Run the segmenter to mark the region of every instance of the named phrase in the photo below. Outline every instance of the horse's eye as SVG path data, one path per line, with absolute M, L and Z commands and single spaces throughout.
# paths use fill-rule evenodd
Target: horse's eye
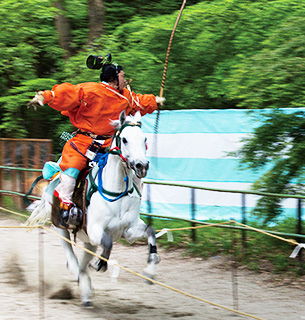
M 124 136 L 122 139 L 122 142 L 125 144 L 127 144 L 127 140 Z

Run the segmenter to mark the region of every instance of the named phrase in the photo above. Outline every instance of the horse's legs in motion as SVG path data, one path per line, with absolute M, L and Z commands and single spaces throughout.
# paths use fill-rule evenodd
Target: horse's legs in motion
M 91 289 L 91 281 L 89 276 L 87 272 L 87 268 L 88 264 L 93 257 L 91 254 L 84 251 L 83 257 L 80 266 L 74 251 L 72 245 L 68 242 L 62 239 L 62 245 L 64 249 L 67 261 L 67 266 L 74 276 L 77 281 L 78 279 L 81 294 L 82 302 L 84 306 L 90 306 L 90 299 L 92 290 Z M 59 234 L 66 238 L 70 240 L 70 234 L 66 229 L 57 228 Z M 85 248 L 93 252 L 97 251 L 96 250 L 96 246 L 94 246 L 89 243 L 84 243 Z
M 101 244 L 103 248 L 103 251 L 101 255 L 104 258 L 108 260 L 110 255 L 113 244 L 113 242 L 111 236 L 106 232 L 104 232 L 102 237 Z M 99 260 L 97 264 L 97 271 L 105 272 L 107 270 L 108 266 L 108 265 L 107 261 L 100 259 Z
M 72 245 L 68 242 L 63 239 L 61 239 L 61 243 L 64 249 L 65 254 L 67 261 L 67 267 L 75 277 L 76 280 L 78 280 L 80 270 L 78 261 L 76 256 L 75 255 Z M 69 240 L 71 240 L 69 231 L 64 229 L 58 228 L 57 227 L 57 232 L 62 236 L 68 239 Z
M 91 301 L 90 303 L 92 290 L 91 284 L 91 280 L 89 276 L 87 268 L 89 263 L 93 257 L 93 255 L 85 251 L 84 251 L 82 259 L 80 265 L 80 272 L 78 280 L 82 298 L 82 302 L 85 307 L 91 306 Z M 95 253 L 97 248 L 98 247 L 94 246 L 87 242 L 85 242 L 84 245 L 85 248 Z
M 144 271 L 144 274 L 153 279 L 155 274 L 155 266 L 160 262 L 160 258 L 158 254 L 157 253 L 156 239 L 155 235 L 155 231 L 149 226 L 148 225 L 146 229 L 148 240 L 149 251 L 148 258 L 148 264 Z
M 124 232 L 124 236 L 127 241 L 131 242 L 135 240 L 140 238 L 147 237 L 148 241 L 148 246 L 149 250 L 148 257 L 148 264 L 146 268 L 144 270 L 144 275 L 152 279 L 154 278 L 156 271 L 155 273 L 156 266 L 160 261 L 159 255 L 157 253 L 157 248 L 156 243 L 155 232 L 151 227 L 146 225 L 140 218 L 138 222 L 139 223 L 137 223 Z

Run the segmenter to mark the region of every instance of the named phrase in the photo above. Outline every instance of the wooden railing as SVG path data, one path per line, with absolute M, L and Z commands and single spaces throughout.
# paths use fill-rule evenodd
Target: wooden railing
M 40 176 L 44 163 L 47 161 L 53 160 L 53 147 L 52 140 L 48 139 L 22 139 L 0 138 L 0 166 L 4 167 L 6 168 L 0 168 L 0 190 L 6 189 L 4 190 L 15 191 L 25 193 L 28 191 L 36 177 Z M 20 197 L 13 197 L 17 208 L 24 208 L 24 203 Z M 17 170 L 9 169 L 15 167 L 34 169 L 32 170 Z M 32 192 L 34 194 L 41 195 L 38 188 Z M 3 195 L 1 192 L 0 197 L 0 203 L 2 206 L 3 200 Z

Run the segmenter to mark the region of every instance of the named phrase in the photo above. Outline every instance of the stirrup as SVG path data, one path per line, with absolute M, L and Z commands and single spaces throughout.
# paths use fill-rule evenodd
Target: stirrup
M 64 227 L 68 228 L 70 225 L 78 227 L 82 225 L 83 219 L 83 213 L 81 209 L 77 207 L 74 203 L 66 204 L 62 202 L 60 202 L 60 211 L 61 223 Z

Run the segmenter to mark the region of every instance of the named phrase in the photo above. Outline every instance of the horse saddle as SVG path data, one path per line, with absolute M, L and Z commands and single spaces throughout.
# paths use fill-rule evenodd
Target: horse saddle
M 88 182 L 87 178 L 82 178 L 84 179 L 79 180 L 76 186 L 72 197 L 72 201 L 76 204 L 76 206 L 82 210 L 83 214 L 83 219 L 82 223 L 78 226 L 70 227 L 65 227 L 62 223 L 62 218 L 60 214 L 60 202 L 59 198 L 53 195 L 52 206 L 51 220 L 53 224 L 57 227 L 64 229 L 71 229 L 75 232 L 79 231 L 81 229 L 86 229 L 86 199 L 88 187 Z
M 60 201 L 58 197 L 54 196 L 54 190 L 60 182 L 60 178 L 56 176 L 51 182 L 46 189 L 47 193 L 52 196 L 52 207 L 51 220 L 53 224 L 57 227 L 65 229 L 72 229 L 77 232 L 78 230 L 86 228 L 86 207 L 90 200 L 91 195 L 97 190 L 92 188 L 93 183 L 94 185 L 92 172 L 94 168 L 89 169 L 91 170 L 86 169 L 81 172 L 77 181 L 75 189 L 72 197 L 72 201 L 76 204 L 76 206 L 82 210 L 83 214 L 83 220 L 81 224 L 77 226 L 70 228 L 65 227 L 62 223 L 62 219 L 60 213 Z M 48 179 L 59 173 L 60 169 L 56 163 L 52 162 L 47 162 L 44 167 L 43 172 L 43 178 Z

